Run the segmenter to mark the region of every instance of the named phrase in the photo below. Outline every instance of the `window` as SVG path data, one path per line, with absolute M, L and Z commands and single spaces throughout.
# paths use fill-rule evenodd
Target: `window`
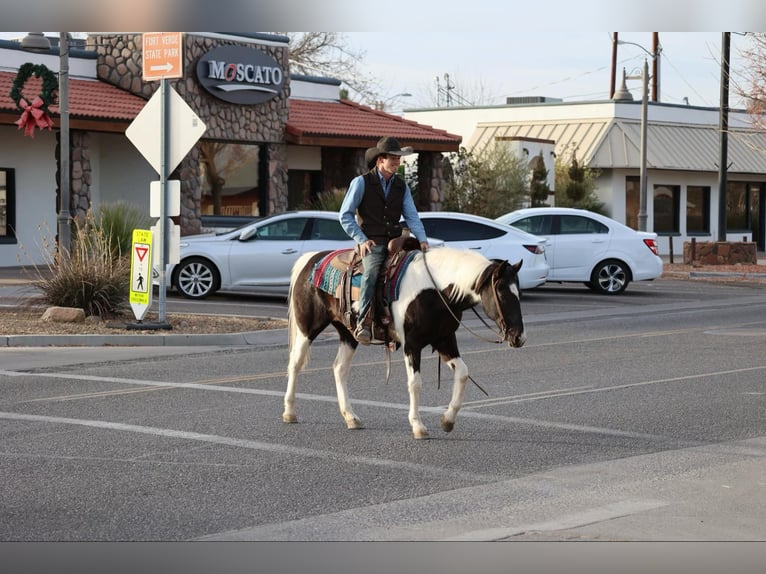
M 512 223 L 513 226 L 529 233 L 537 235 L 547 235 L 551 234 L 553 217 L 550 215 L 541 215 L 539 216 L 532 216 L 524 218 Z
M 654 202 L 653 206 L 654 214 L 654 219 L 653 230 L 659 234 L 666 234 L 679 233 L 680 190 L 680 186 L 672 186 L 658 185 L 654 187 Z
M 14 169 L 0 168 L 0 243 L 15 243 L 15 190 Z
M 610 231 L 607 226 L 595 220 L 585 217 L 577 215 L 560 215 L 560 234 L 606 234 Z
M 351 240 L 350 236 L 345 232 L 341 225 L 339 220 L 321 219 L 313 219 L 313 229 L 311 234 L 311 238 L 317 240 L 346 241 Z
M 449 219 L 429 218 L 423 218 L 422 222 L 428 236 L 447 241 L 472 241 L 484 239 L 492 239 L 503 235 L 507 232 L 492 227 L 473 222 Z
M 726 222 L 726 227 L 727 231 L 743 231 L 749 229 L 749 212 L 747 185 L 745 182 L 732 182 L 727 185 L 726 200 L 727 207 Z
M 710 187 L 696 186 L 687 186 L 686 211 L 686 225 L 688 234 L 706 234 L 710 232 Z
M 307 222 L 307 218 L 300 217 L 296 218 L 283 219 L 270 223 L 258 228 L 256 236 L 259 240 L 300 240 Z

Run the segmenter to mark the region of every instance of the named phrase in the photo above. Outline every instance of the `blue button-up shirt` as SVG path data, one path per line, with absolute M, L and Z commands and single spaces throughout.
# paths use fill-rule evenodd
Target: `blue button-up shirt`
M 359 175 L 352 180 L 343 201 L 340 211 L 340 222 L 345 231 L 359 244 L 363 243 L 368 240 L 356 220 L 356 211 L 362 200 L 365 190 L 364 175 Z M 402 208 L 402 215 L 406 225 L 412 234 L 422 243 L 427 241 L 427 237 L 413 200 L 409 186 L 405 183 L 405 189 Z M 386 182 L 382 175 L 376 171 L 386 198 L 388 197 L 394 175 Z

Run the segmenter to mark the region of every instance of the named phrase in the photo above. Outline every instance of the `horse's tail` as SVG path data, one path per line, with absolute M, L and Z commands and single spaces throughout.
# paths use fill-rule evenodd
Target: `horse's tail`
M 301 272 L 306 266 L 308 262 L 315 253 L 306 253 L 299 257 L 294 264 L 291 273 L 290 283 L 288 293 L 288 308 L 287 312 L 288 326 L 288 354 L 292 351 L 297 334 L 297 324 L 294 313 L 294 309 L 297 284 Z

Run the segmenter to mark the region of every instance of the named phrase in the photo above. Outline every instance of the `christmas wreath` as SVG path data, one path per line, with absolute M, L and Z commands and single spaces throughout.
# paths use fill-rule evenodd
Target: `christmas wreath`
M 34 137 L 34 127 L 51 130 L 53 123 L 50 116 L 49 106 L 54 100 L 54 95 L 58 87 L 58 81 L 56 75 L 43 64 L 24 63 L 20 68 L 13 82 L 10 94 L 16 105 L 22 112 L 21 117 L 15 123 L 19 129 L 25 129 L 25 134 Z M 31 103 L 23 96 L 22 89 L 32 75 L 42 79 L 42 90 Z

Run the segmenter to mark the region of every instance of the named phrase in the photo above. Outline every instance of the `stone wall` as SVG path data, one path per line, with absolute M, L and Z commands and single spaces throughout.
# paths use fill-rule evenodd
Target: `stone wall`
M 699 265 L 723 265 L 746 264 L 757 264 L 757 247 L 755 242 L 684 242 L 683 259 L 684 264 Z
M 268 164 L 268 188 L 265 192 L 269 214 L 286 210 L 288 196 L 286 150 L 283 143 L 288 114 L 289 82 L 287 44 L 270 45 L 207 37 L 186 33 L 184 37 L 184 78 L 168 80 L 168 84 L 177 92 L 202 120 L 207 128 L 201 139 L 260 145 L 267 148 Z M 196 80 L 196 66 L 199 58 L 212 49 L 224 45 L 242 46 L 263 51 L 273 57 L 285 72 L 284 90 L 277 97 L 257 105 L 238 105 L 214 98 Z M 112 84 L 148 100 L 160 86 L 159 81 L 145 82 L 142 77 L 142 34 L 96 34 L 89 37 L 89 44 L 94 45 L 97 53 L 97 74 L 99 79 Z M 200 155 L 196 145 L 176 171 L 182 182 L 180 227 L 183 235 L 199 231 L 200 226 L 201 187 L 199 162 Z

